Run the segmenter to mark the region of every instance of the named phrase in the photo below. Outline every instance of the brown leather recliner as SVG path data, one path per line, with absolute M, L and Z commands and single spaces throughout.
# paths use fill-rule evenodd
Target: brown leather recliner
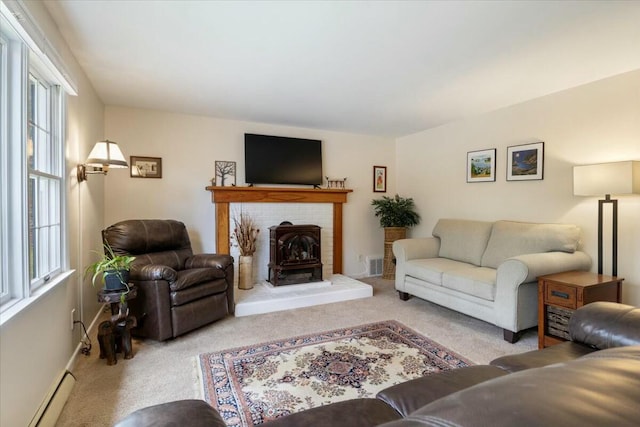
M 143 219 L 122 221 L 108 227 L 102 233 L 104 243 L 109 244 L 116 254 L 128 254 L 136 257 L 130 272 L 130 283 L 137 286 L 137 297 L 129 301 L 130 314 L 137 318 L 138 327 L 132 330 L 133 335 L 149 338 L 160 341 L 175 337 L 234 313 L 233 279 L 234 275 L 233 259 L 230 255 L 208 254 L 193 254 L 188 233 L 183 222 L 171 220 Z

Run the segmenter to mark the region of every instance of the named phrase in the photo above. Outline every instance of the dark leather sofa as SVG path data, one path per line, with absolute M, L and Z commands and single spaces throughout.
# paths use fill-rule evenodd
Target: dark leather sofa
M 397 427 L 436 426 L 636 426 L 640 425 L 640 309 L 622 304 L 599 302 L 587 305 L 577 310 L 570 320 L 570 341 L 544 349 L 499 358 L 484 366 L 474 366 L 435 374 L 396 385 L 381 391 L 375 399 L 355 399 L 319 407 L 286 416 L 264 424 L 268 427 L 289 426 L 374 426 Z M 117 427 L 186 425 L 193 426 L 226 426 L 218 413 L 204 401 L 185 400 L 153 406 L 136 411 L 118 423 Z
M 180 221 L 155 219 L 124 220 L 102 230 L 103 242 L 110 245 L 115 254 L 136 256 L 130 272 L 130 283 L 137 286 L 137 297 L 128 302 L 131 315 L 137 318 L 137 327 L 131 330 L 132 335 L 161 341 L 173 338 L 234 313 L 234 270 L 233 259 L 230 255 L 214 254 L 194 254 L 185 225 Z

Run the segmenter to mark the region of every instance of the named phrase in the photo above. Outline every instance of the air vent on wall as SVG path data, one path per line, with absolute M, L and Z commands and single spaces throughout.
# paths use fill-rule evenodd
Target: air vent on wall
M 367 276 L 378 276 L 382 275 L 383 265 L 383 260 L 382 256 L 373 255 L 371 256 L 367 256 L 366 258 L 367 272 Z

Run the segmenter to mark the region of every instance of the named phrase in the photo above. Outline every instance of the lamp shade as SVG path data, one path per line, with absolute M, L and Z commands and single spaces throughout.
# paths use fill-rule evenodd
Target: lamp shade
M 640 161 L 624 161 L 618 162 L 579 166 L 574 166 L 573 171 L 574 195 L 585 196 L 619 195 L 630 194 L 640 194 Z
M 101 167 L 106 166 L 116 168 L 127 168 L 128 164 L 124 156 L 116 142 L 106 140 L 97 142 L 91 151 L 85 163 L 85 165 L 97 167 Z

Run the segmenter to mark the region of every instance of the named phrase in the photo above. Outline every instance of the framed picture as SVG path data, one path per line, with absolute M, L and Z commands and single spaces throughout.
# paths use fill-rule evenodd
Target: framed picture
M 130 156 L 130 176 L 136 178 L 162 178 L 162 158 L 156 157 L 152 157 Z
M 386 172 L 387 168 L 384 166 L 373 166 L 373 192 L 386 192 Z
M 496 148 L 469 152 L 467 154 L 467 182 L 487 182 L 496 180 Z
M 543 180 L 544 146 L 544 142 L 538 142 L 527 144 L 507 147 L 507 181 L 539 180 Z
M 222 187 L 229 186 L 236 186 L 236 162 L 232 161 L 215 161 L 215 181 L 214 185 Z

